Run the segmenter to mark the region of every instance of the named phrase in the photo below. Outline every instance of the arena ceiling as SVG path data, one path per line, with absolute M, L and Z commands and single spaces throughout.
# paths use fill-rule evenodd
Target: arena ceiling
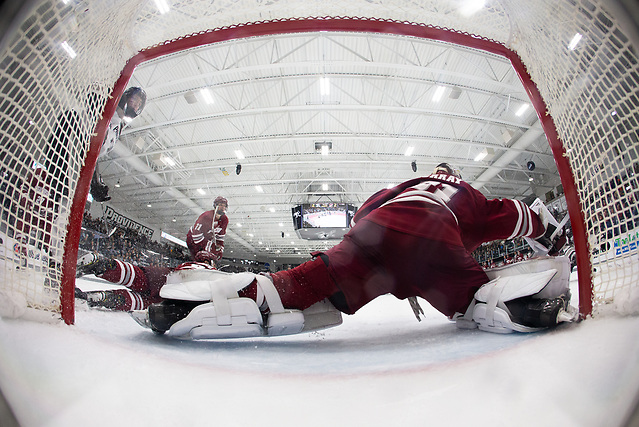
M 98 164 L 103 179 L 111 188 L 111 207 L 181 239 L 201 212 L 212 208 L 213 199 L 220 194 L 229 200 L 229 221 L 225 257 L 284 263 L 304 261 L 311 251 L 335 245 L 336 240 L 310 241 L 299 239 L 293 227 L 291 208 L 302 203 L 345 202 L 359 206 L 377 190 L 429 173 L 442 160 L 459 167 L 464 178 L 490 198 L 504 197 L 520 199 L 554 190 L 561 184 L 551 150 L 526 92 L 509 61 L 500 56 L 444 42 L 396 35 L 331 32 L 314 32 L 239 39 L 196 48 L 146 62 L 137 67 L 128 86 L 142 86 L 149 97 L 143 113 L 126 127 L 115 150 Z M 526 166 L 529 161 L 537 166 L 532 171 Z M 320 148 L 324 145 L 331 147 L 327 153 Z

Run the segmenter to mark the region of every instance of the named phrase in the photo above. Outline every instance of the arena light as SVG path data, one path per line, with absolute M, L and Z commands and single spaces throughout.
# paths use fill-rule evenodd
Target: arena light
M 255 187 L 256 191 L 260 193 L 264 193 L 264 191 L 263 189 L 260 185 L 256 185 Z
M 573 37 L 568 45 L 568 49 L 571 50 L 575 50 L 576 47 L 581 40 L 582 39 L 582 35 L 580 33 L 576 33 Z
M 404 154 L 406 157 L 411 156 L 414 150 L 414 146 L 408 146 Z
M 169 6 L 165 0 L 154 0 L 156 7 L 157 7 L 160 14 L 165 14 L 169 12 L 170 10 Z
M 205 195 L 206 193 L 202 188 L 198 188 L 196 191 L 201 195 Z
M 213 96 L 212 95 L 208 88 L 205 87 L 200 90 L 200 94 L 201 94 L 206 104 L 213 104 L 214 102 Z
M 238 149 L 239 150 L 235 150 L 234 152 L 237 158 L 241 160 L 244 159 L 245 159 L 245 157 L 242 151 Z
M 176 164 L 175 160 L 169 156 L 163 154 L 160 158 L 161 161 L 166 165 L 170 167 L 174 167 Z
M 329 78 L 325 77 L 323 77 L 319 79 L 320 85 L 320 92 L 322 96 L 326 96 L 330 94 L 330 82 Z
M 468 0 L 461 6 L 459 10 L 462 15 L 466 17 L 471 16 L 476 13 L 480 10 L 485 7 L 485 0 Z
M 62 47 L 70 57 L 72 59 L 74 59 L 77 55 L 77 54 L 74 50 L 67 42 L 68 41 L 63 41 L 61 44 Z
M 489 156 L 492 157 L 494 154 L 494 149 L 484 148 L 481 152 L 477 154 L 477 155 L 474 159 L 474 161 L 478 162 L 482 160 L 483 160 Z
M 484 159 L 487 155 L 487 154 L 486 150 L 482 150 L 476 157 L 475 155 L 474 161 L 478 162 Z
M 443 95 L 446 88 L 444 87 L 446 86 L 437 86 L 437 87 L 433 96 L 432 101 L 437 102 L 439 102 L 441 99 Z
M 529 104 L 522 104 L 518 110 L 515 112 L 516 116 L 522 116 L 529 107 Z

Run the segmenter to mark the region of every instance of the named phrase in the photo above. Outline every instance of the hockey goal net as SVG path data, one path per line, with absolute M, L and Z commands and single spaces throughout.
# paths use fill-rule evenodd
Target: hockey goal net
M 337 0 L 297 0 L 157 1 L 46 0 L 29 2 L 18 11 L 0 46 L 1 137 L 0 298 L 5 316 L 36 313 L 45 318 L 62 318 L 68 323 L 74 322 L 74 274 L 81 223 L 90 181 L 107 124 L 135 66 L 145 60 L 195 46 L 238 38 L 307 31 L 352 31 L 390 33 L 438 39 L 482 49 L 508 57 L 527 88 L 555 156 L 567 200 L 577 256 L 580 292 L 580 309 L 585 315 L 616 300 L 630 301 L 630 310 L 637 310 L 639 218 L 638 206 L 639 140 L 639 73 L 636 30 L 622 4 L 600 0 L 477 1 Z

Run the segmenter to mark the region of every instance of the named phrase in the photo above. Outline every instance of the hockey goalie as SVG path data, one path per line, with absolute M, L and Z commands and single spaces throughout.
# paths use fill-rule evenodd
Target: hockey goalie
M 203 269 L 178 269 L 168 275 L 159 295 L 165 300 L 132 314 L 137 323 L 177 339 L 209 339 L 292 334 L 339 325 L 342 313 L 352 314 L 380 295 L 391 294 L 400 299 L 408 299 L 419 319 L 420 309 L 416 297 L 424 298 L 436 309 L 462 327 L 501 333 L 534 331 L 578 319 L 577 310 L 569 305 L 570 295 L 568 286 L 570 269 L 565 258 L 556 256 L 566 240 L 562 230 L 541 204 L 534 209 L 516 200 L 502 199 L 489 200 L 462 179 L 460 173 L 443 162 L 429 176 L 413 179 L 390 189 L 381 190 L 366 201 L 355 215 L 351 229 L 340 243 L 325 252 L 313 253 L 314 258 L 290 270 L 261 275 L 250 273 L 233 274 Z M 524 237 L 534 243 L 535 259 L 486 273 L 470 254 L 483 242 Z

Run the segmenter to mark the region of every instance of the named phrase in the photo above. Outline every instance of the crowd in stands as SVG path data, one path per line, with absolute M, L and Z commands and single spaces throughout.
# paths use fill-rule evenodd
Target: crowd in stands
M 109 258 L 115 258 L 142 266 L 166 266 L 173 267 L 190 260 L 189 252 L 178 245 L 153 241 L 135 231 L 121 228 L 117 228 L 111 236 L 106 224 L 102 219 L 95 219 L 87 211 L 83 219 L 83 226 L 79 247 L 86 251 L 97 252 Z M 496 241 L 483 244 L 471 254 L 483 268 L 487 269 L 522 261 L 531 257 L 532 250 L 522 237 L 511 240 Z M 235 265 L 222 259 L 218 264 L 220 269 L 230 272 L 252 271 L 256 272 L 269 270 L 258 263 L 254 265 Z M 272 266 L 270 270 L 275 271 L 283 266 Z
M 485 269 L 498 267 L 527 259 L 533 254 L 531 249 L 523 238 L 518 238 L 511 240 L 495 241 L 483 244 L 471 254 L 479 264 Z
M 118 227 L 111 235 L 112 226 L 110 230 L 102 219 L 95 219 L 87 212 L 84 216 L 82 224 L 82 230 L 79 247 L 83 250 L 90 252 L 96 252 L 109 258 L 114 258 L 142 266 L 165 266 L 174 267 L 191 259 L 186 249 L 174 244 L 157 242 L 133 230 Z

